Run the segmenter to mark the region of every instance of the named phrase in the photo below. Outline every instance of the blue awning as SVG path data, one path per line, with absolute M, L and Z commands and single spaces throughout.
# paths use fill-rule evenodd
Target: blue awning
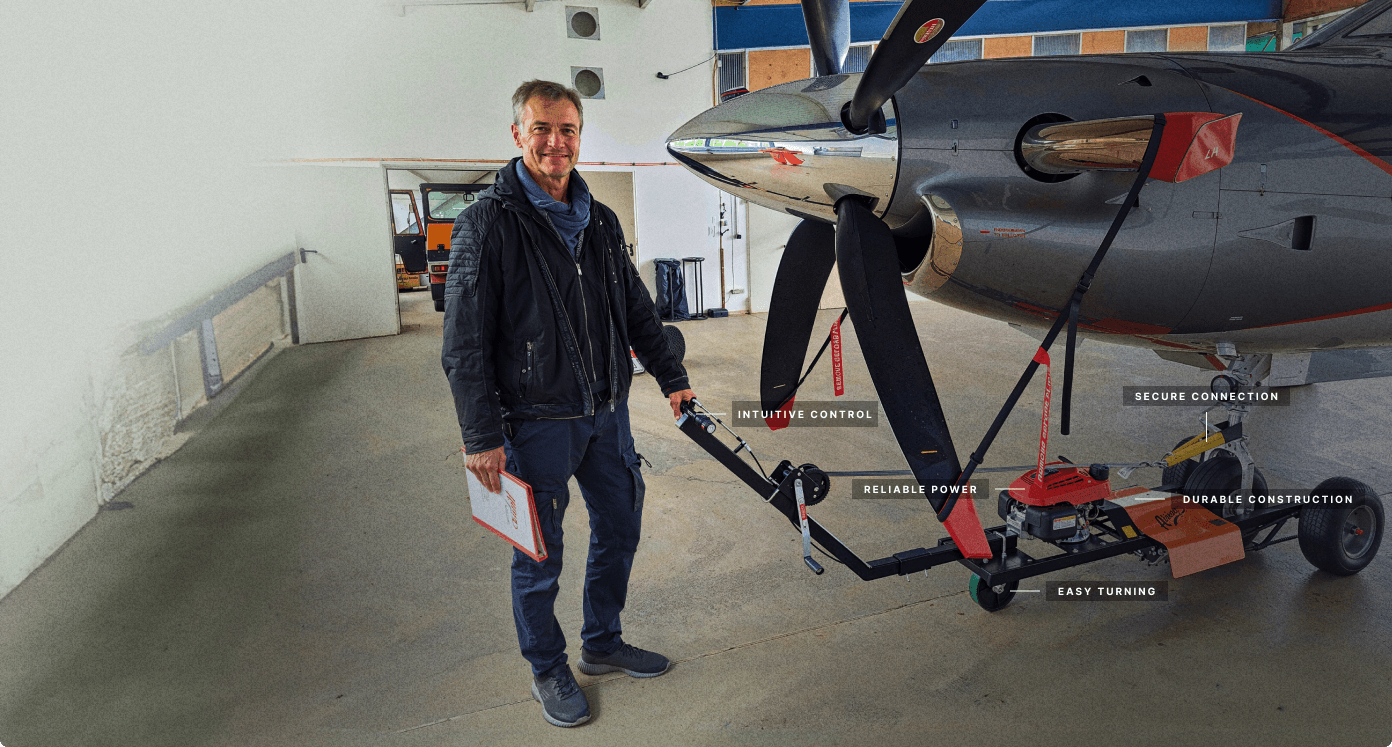
M 1199 25 L 1280 20 L 1282 0 L 1128 0 L 1124 4 L 1108 0 L 990 0 L 955 34 L 960 37 L 1041 33 L 1116 28 Z M 714 9 L 717 50 L 806 46 L 808 42 L 800 4 L 723 6 Z M 852 44 L 875 42 L 881 38 L 900 7 L 900 2 L 851 2 L 851 26 Z

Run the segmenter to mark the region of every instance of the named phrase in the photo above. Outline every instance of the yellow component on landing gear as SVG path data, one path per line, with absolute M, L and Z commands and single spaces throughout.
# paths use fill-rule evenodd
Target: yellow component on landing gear
M 1193 457 L 1242 437 L 1242 426 L 1238 424 L 1213 433 L 1193 437 L 1174 449 L 1164 460 L 1167 465 L 1172 467 Z

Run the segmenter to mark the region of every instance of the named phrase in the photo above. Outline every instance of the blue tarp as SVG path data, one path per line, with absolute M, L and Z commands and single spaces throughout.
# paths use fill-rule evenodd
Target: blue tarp
M 1278 20 L 1281 16 L 1281 0 L 1128 0 L 1122 4 L 1111 0 L 989 0 L 954 36 L 963 37 L 1156 26 L 1180 26 Z M 807 46 L 808 41 L 800 5 L 723 6 L 714 9 L 717 50 Z M 851 2 L 851 43 L 876 42 L 881 38 L 900 7 L 900 2 Z

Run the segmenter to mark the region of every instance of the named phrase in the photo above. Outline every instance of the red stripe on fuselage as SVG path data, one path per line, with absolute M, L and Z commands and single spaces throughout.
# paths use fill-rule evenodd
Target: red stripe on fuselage
M 1273 105 L 1250 96 L 1233 90 L 1224 88 L 1230 92 L 1260 104 L 1288 117 L 1314 130 L 1335 141 L 1386 173 L 1392 176 L 1392 165 L 1342 137 L 1300 117 Z
M 1392 303 L 1388 303 L 1375 306 L 1343 312 L 1319 316 L 1306 319 L 1271 324 L 1248 328 L 1246 329 L 1258 329 L 1320 321 L 1376 312 L 1381 311 L 1392 310 Z

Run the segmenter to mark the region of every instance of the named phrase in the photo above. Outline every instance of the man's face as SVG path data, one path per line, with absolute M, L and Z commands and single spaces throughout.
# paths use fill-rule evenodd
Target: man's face
M 580 141 L 580 118 L 575 106 L 568 100 L 549 101 L 541 97 L 531 97 L 524 107 L 521 127 L 513 123 L 512 131 L 516 145 L 523 150 L 523 162 L 531 171 L 559 179 L 567 176 L 577 163 Z

